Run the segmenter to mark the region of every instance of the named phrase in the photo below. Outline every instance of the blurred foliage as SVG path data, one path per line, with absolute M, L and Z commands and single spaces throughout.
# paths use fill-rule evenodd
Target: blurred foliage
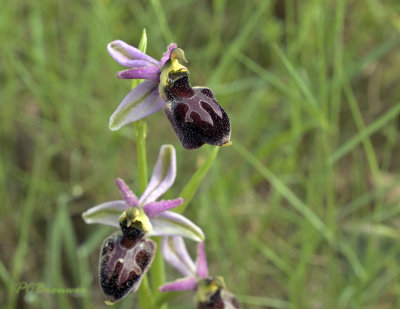
M 116 80 L 115 73 L 122 68 L 106 53 L 106 44 L 117 38 L 137 46 L 143 28 L 147 28 L 148 40 L 147 54 L 159 59 L 169 43 L 174 40 L 185 51 L 192 84 L 210 87 L 231 118 L 233 146 L 219 150 L 217 159 L 186 211 L 187 216 L 204 228 L 207 235 L 206 247 L 211 273 L 222 275 L 230 288 L 248 308 L 400 308 L 399 232 L 400 194 L 399 170 L 400 90 L 398 86 L 400 59 L 400 3 L 394 0 L 330 0 L 170 1 L 77 0 L 65 1 L 3 1 L 0 5 L 0 141 L 1 148 L 0 173 L 1 186 L 0 303 L 13 308 L 105 308 L 97 280 L 97 261 L 101 240 L 113 230 L 85 225 L 80 216 L 81 212 L 93 205 L 121 197 L 113 182 L 116 177 L 124 177 L 132 188 L 138 188 L 134 128 L 127 126 L 115 133 L 108 130 L 108 118 L 130 88 L 129 81 Z M 178 167 L 177 182 L 164 198 L 176 196 L 209 153 L 209 145 L 197 151 L 186 151 L 180 145 L 165 116 L 160 112 L 148 118 L 148 162 L 155 162 L 160 144 L 171 143 L 177 147 Z M 43 282 L 50 288 L 85 288 L 84 295 L 48 294 L 14 290 L 15 283 L 22 282 Z M 170 307 L 187 309 L 191 295 L 178 295 Z M 114 308 L 132 308 L 137 299 L 132 294 Z M 177 274 L 171 271 L 167 277 L 172 280 Z

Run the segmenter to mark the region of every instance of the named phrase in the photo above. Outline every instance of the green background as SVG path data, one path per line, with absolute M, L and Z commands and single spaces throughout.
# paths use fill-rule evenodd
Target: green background
M 122 69 L 106 52 L 107 43 L 117 38 L 137 46 L 143 28 L 147 29 L 149 55 L 159 60 L 172 40 L 185 50 L 192 85 L 210 87 L 231 118 L 233 146 L 221 148 L 216 160 L 185 213 L 205 231 L 210 273 L 222 275 L 231 291 L 236 294 L 246 308 L 400 308 L 400 202 L 399 160 L 400 100 L 400 5 L 398 1 L 357 0 L 195 1 L 143 1 L 79 0 L 63 1 L 10 1 L 0 0 L 0 236 L 0 304 L 12 308 L 105 308 L 97 280 L 97 261 L 102 240 L 112 232 L 112 228 L 84 224 L 80 213 L 95 204 L 121 198 L 113 180 L 121 176 L 138 193 L 134 126 L 127 126 L 116 132 L 108 130 L 109 117 L 130 88 L 130 82 L 116 79 L 116 72 Z M 147 119 L 149 171 L 153 168 L 161 144 L 170 143 L 177 148 L 178 170 L 176 183 L 163 198 L 175 198 L 212 149 L 208 145 L 192 152 L 183 149 L 163 113 L 158 112 Z M 84 288 L 83 296 L 15 291 L 12 287 L 21 281 L 43 283 L 49 288 Z M 170 301 L 170 308 L 192 308 L 192 295 L 185 293 Z M 131 294 L 114 308 L 134 308 L 137 299 Z M 168 267 L 168 280 L 176 279 L 179 274 Z

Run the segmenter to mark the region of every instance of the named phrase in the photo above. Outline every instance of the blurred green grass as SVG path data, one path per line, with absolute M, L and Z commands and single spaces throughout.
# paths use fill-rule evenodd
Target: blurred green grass
M 398 86 L 400 59 L 400 4 L 396 1 L 300 1 L 292 0 L 260 1 L 193 1 L 56 1 L 44 0 L 39 2 L 12 1 L 0 3 L 0 104 L 1 186 L 0 303 L 12 308 L 105 308 L 97 280 L 97 260 L 101 242 L 113 229 L 84 224 L 79 214 L 90 206 L 119 197 L 113 179 L 120 176 L 137 189 L 134 127 L 125 127 L 114 134 L 107 129 L 109 117 L 129 89 L 131 83 L 115 79 L 115 73 L 121 69 L 107 54 L 105 46 L 110 40 L 121 39 L 134 45 L 138 44 L 143 27 L 148 30 L 148 54 L 159 59 L 170 41 L 176 41 L 188 57 L 192 85 L 210 86 L 231 118 L 233 146 L 220 149 L 217 159 L 185 213 L 206 231 L 210 273 L 223 275 L 228 286 L 241 300 L 246 308 L 400 308 L 400 235 L 399 231 L 400 195 L 399 167 L 400 91 Z M 163 114 L 157 113 L 148 119 L 148 161 L 152 170 L 161 143 L 172 143 L 177 147 L 178 165 L 177 181 L 165 198 L 177 196 L 212 147 L 205 146 L 197 151 L 184 151 Z M 14 284 L 21 281 L 40 282 L 55 288 L 84 288 L 86 292 L 80 297 L 59 294 L 15 293 Z M 191 296 L 182 295 L 173 301 L 171 308 L 186 308 Z M 115 308 L 132 308 L 137 299 L 132 294 Z M 171 271 L 167 277 L 173 279 L 177 274 Z

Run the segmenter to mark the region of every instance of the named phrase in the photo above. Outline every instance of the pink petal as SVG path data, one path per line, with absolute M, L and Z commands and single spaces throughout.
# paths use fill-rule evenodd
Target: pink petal
M 204 233 L 200 228 L 191 221 L 182 215 L 171 211 L 164 211 L 154 218 L 150 219 L 152 226 L 151 236 L 181 236 L 199 242 L 204 241 L 205 238 Z
M 139 203 L 139 201 L 135 194 L 131 191 L 122 178 L 117 178 L 116 181 L 115 181 L 123 197 L 128 205 L 131 206 L 137 207 Z
M 162 246 L 161 248 L 163 257 L 165 261 L 180 272 L 184 276 L 195 276 L 195 265 L 188 253 L 184 242 L 182 237 L 178 236 L 169 236 L 163 238 Z
M 141 83 L 128 93 L 110 118 L 109 128 L 114 131 L 129 123 L 133 122 L 146 117 L 162 109 L 165 103 L 159 95 L 158 88 L 158 84 L 152 81 L 146 80 Z
M 150 80 L 155 82 L 159 82 L 160 76 L 160 70 L 158 66 L 154 65 L 155 66 L 148 66 L 140 68 L 135 68 L 122 71 L 118 72 L 117 74 L 117 78 L 124 79 L 143 79 Z
M 196 264 L 197 276 L 203 278 L 209 277 L 208 276 L 208 269 L 207 262 L 205 254 L 204 242 L 202 242 L 198 244 L 197 253 L 197 259 Z
M 116 200 L 118 201 L 113 201 L 100 204 L 89 209 L 82 214 L 84 221 L 88 224 L 93 224 L 93 223 L 109 225 L 116 227 L 119 227 L 119 218 L 123 211 L 125 211 L 128 206 L 125 201 L 121 200 Z
M 172 50 L 173 49 L 177 47 L 177 44 L 175 43 L 171 43 L 168 47 L 168 48 L 167 52 L 164 53 L 162 58 L 161 59 L 161 67 L 164 66 L 165 62 L 169 59 L 170 55 L 170 54 Z
M 145 205 L 144 206 L 144 210 L 146 214 L 149 218 L 152 218 L 167 210 L 169 210 L 179 206 L 180 205 L 184 202 L 184 198 L 176 198 L 178 199 L 170 200 L 166 200 L 155 202 L 151 202 Z
M 126 67 L 133 68 L 143 67 L 151 65 L 157 65 L 161 64 L 158 61 L 142 52 L 138 49 L 130 45 L 123 41 L 119 40 L 114 40 L 116 41 L 111 42 L 107 45 L 107 49 L 109 53 L 113 58 L 117 62 L 122 65 Z
M 159 287 L 159 291 L 163 292 L 174 291 L 194 290 L 196 289 L 197 285 L 196 279 L 193 277 L 189 277 L 187 278 L 179 279 L 173 282 L 168 283 L 163 285 Z
M 169 189 L 172 185 L 175 179 L 176 175 L 176 155 L 175 148 L 171 145 L 163 145 L 160 150 L 160 152 L 149 183 L 145 191 L 142 195 L 139 201 L 141 205 L 145 205 L 149 203 L 154 201 Z

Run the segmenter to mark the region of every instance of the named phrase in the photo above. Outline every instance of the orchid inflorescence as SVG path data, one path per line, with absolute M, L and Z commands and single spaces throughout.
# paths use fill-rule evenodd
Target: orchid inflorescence
M 139 199 L 120 177 L 115 181 L 123 199 L 106 202 L 89 209 L 82 214 L 84 221 L 89 224 L 94 223 L 114 226 L 118 230 L 105 239 L 101 249 L 99 263 L 99 280 L 106 304 L 110 305 L 120 300 L 130 293 L 137 291 L 142 280 L 150 268 L 156 253 L 157 245 L 150 237 L 162 236 L 161 252 L 165 261 L 179 271 L 185 277 L 158 287 L 161 292 L 192 290 L 195 294 L 196 308 L 241 308 L 235 296 L 228 291 L 222 277 L 209 277 L 204 246 L 205 237 L 203 231 L 189 219 L 173 210 L 184 203 L 184 199 L 158 200 L 174 183 L 176 175 L 176 157 L 175 148 L 171 145 L 162 145 L 150 181 Z M 198 148 L 206 143 L 218 146 L 230 145 L 230 121 L 224 109 L 219 105 L 210 89 L 202 87 L 190 87 L 189 82 L 189 70 L 178 62 L 187 62 L 183 51 L 172 42 L 160 62 L 122 41 L 117 40 L 108 44 L 107 48 L 111 56 L 120 64 L 130 69 L 118 73 L 116 77 L 124 79 L 144 79 L 128 93 L 111 117 L 109 125 L 111 130 L 116 130 L 129 123 L 142 119 L 159 110 L 163 109 L 183 146 L 188 149 Z M 198 242 L 197 257 L 196 263 L 191 259 L 184 242 L 184 238 Z

